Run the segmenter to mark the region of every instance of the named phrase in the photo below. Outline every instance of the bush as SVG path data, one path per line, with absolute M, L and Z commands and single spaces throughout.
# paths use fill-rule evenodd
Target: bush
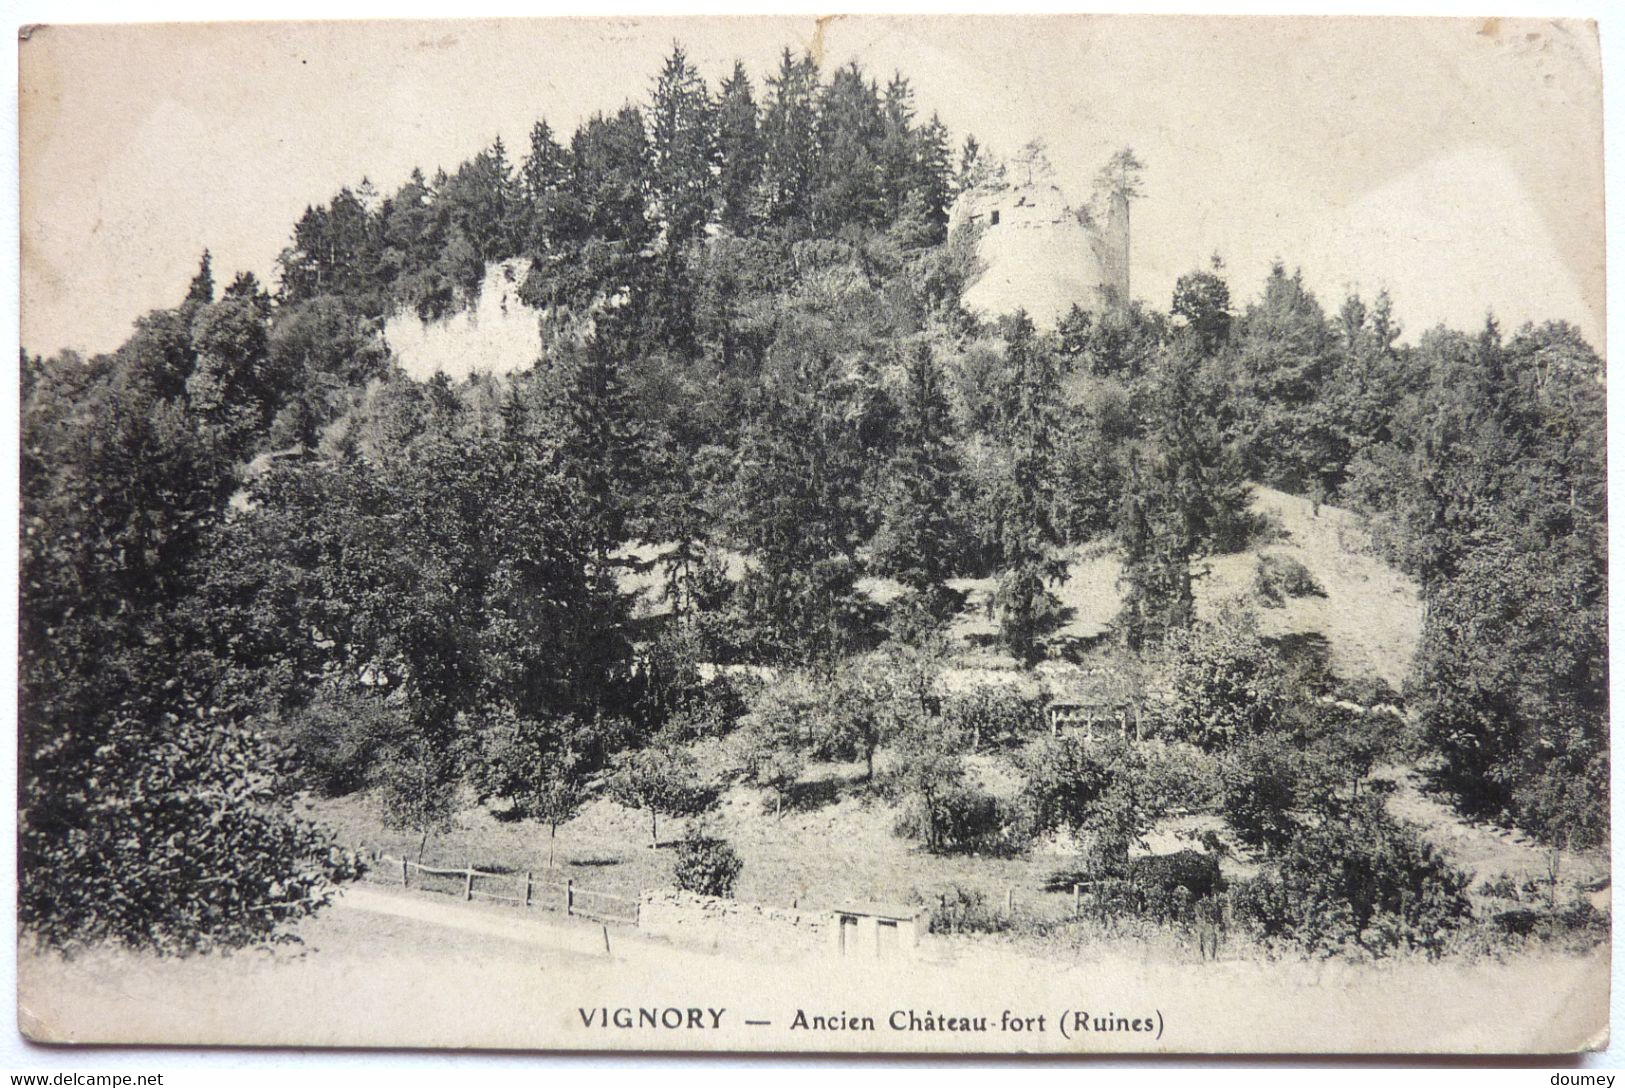
M 1490 919 L 1490 929 L 1497 937 L 1515 944 L 1531 940 L 1575 952 L 1588 951 L 1607 939 L 1609 932 L 1609 917 L 1598 911 L 1588 902 L 1580 898 L 1562 910 L 1519 908 L 1499 912 Z
M 743 863 L 729 842 L 724 839 L 705 836 L 691 831 L 677 845 L 674 866 L 674 877 L 677 887 L 685 891 L 708 896 L 731 898 Z
M 1010 928 L 1011 922 L 1009 918 L 988 905 L 985 895 L 981 891 L 950 884 L 933 899 L 924 896 L 920 899 L 930 910 L 929 931 L 934 934 L 945 933 L 991 933 L 1004 932 Z
M 1230 754 L 1224 765 L 1221 810 L 1225 820 L 1242 842 L 1250 846 L 1277 849 L 1291 840 L 1298 827 L 1293 811 L 1299 800 L 1303 773 L 1301 756 L 1281 736 L 1266 736 L 1249 739 Z
M 1047 891 L 1068 893 L 1075 883 L 1091 890 L 1091 909 L 1097 916 L 1142 915 L 1160 922 L 1187 918 L 1193 903 L 1213 897 L 1223 888 L 1217 857 L 1190 849 L 1163 855 L 1145 855 L 1124 860 L 1107 852 L 1082 856 L 1080 866 L 1054 871 L 1044 884 Z
M 1043 729 L 1043 710 L 1039 700 L 1024 697 L 1017 691 L 1001 686 L 981 686 L 971 690 L 950 695 L 943 701 L 942 712 L 944 718 L 970 738 L 972 751 L 977 750 L 985 743 L 997 747 L 1020 743 Z
M 1189 741 L 1208 751 L 1219 750 L 1245 738 L 1277 729 L 1290 699 L 1288 678 L 1275 651 L 1258 637 L 1256 617 L 1245 609 L 1227 607 L 1214 619 L 1175 633 L 1170 640 L 1170 657 L 1163 683 L 1171 692 L 1158 717 L 1168 736 Z
M 1292 557 L 1271 553 L 1264 553 L 1257 556 L 1254 583 L 1254 588 L 1267 607 L 1279 607 L 1287 598 L 1326 597 L 1326 592 L 1303 563 Z
M 1220 759 L 1189 743 L 1146 741 L 1137 745 L 1144 763 L 1147 785 L 1158 797 L 1160 810 L 1170 812 L 1179 811 L 1190 812 L 1211 811 L 1220 803 L 1223 787 Z
M 282 753 L 238 723 L 196 709 L 149 724 L 122 716 L 98 727 L 94 750 L 84 747 L 85 738 L 65 729 L 33 751 L 24 785 L 29 804 L 20 812 L 18 921 L 21 929 L 59 948 L 106 941 L 170 954 L 293 939 L 283 928 L 320 908 L 331 896 L 334 883 L 357 875 L 356 859 L 335 848 L 323 831 L 294 815 L 282 775 L 288 768 Z
M 278 736 L 291 745 L 300 781 L 324 797 L 342 796 L 367 787 L 380 751 L 410 729 L 410 718 L 405 708 L 390 704 L 378 694 L 350 692 L 334 686 L 324 686 L 303 706 L 287 714 L 285 721 L 276 728 Z
M 897 822 L 897 833 L 923 841 L 928 851 L 937 854 L 980 854 L 1000 856 L 1019 854 L 1029 845 L 1032 836 L 1025 809 L 1007 802 L 963 781 L 957 781 L 928 795 L 916 794 Z
M 1171 854 L 1142 856 L 1130 859 L 1127 877 L 1139 900 L 1141 911 L 1158 920 L 1184 918 L 1192 901 L 1210 898 L 1222 888 L 1218 858 L 1191 850 L 1183 850 Z
M 1304 829 L 1285 851 L 1274 870 L 1232 887 L 1231 896 L 1234 913 L 1265 939 L 1282 940 L 1325 955 L 1380 956 L 1402 950 L 1421 950 L 1433 958 L 1442 953 L 1453 935 L 1471 920 L 1472 909 L 1465 893 L 1470 877 L 1450 864 L 1410 826 L 1394 820 L 1376 804 L 1362 803 L 1328 815 L 1316 826 Z

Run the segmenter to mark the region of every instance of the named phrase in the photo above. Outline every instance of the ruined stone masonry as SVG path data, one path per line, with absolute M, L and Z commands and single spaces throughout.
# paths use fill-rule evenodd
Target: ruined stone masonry
M 1069 203 L 1040 144 L 1034 143 L 1007 162 L 988 168 L 977 182 L 961 194 L 951 209 L 949 231 L 974 226 L 982 230 L 976 251 L 984 269 L 965 291 L 964 306 L 978 315 L 992 317 L 1025 309 L 1038 329 L 1052 329 L 1074 304 L 1099 317 L 1130 299 L 1129 230 L 1129 199 L 1121 191 L 1102 197 L 1095 208 Z

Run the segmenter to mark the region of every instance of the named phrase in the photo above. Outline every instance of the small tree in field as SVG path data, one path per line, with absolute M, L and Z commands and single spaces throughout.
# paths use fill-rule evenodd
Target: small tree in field
M 907 807 L 903 823 L 923 840 L 928 850 L 939 853 L 944 847 L 944 806 L 960 789 L 965 778 L 964 737 L 939 718 L 912 720 L 897 736 L 895 767 L 890 776 Z
M 783 719 L 751 717 L 738 735 L 738 754 L 745 776 L 751 781 L 772 791 L 775 802 L 775 820 L 781 816 L 785 792 L 798 780 L 805 766 L 805 759 L 796 734 L 786 727 Z
M 520 815 L 545 823 L 550 829 L 548 867 L 553 866 L 557 827 L 575 817 L 587 796 L 589 767 L 576 741 L 589 739 L 575 719 L 566 717 L 545 720 L 523 719 L 516 721 L 490 758 L 492 784 L 498 792 L 508 797 Z
M 813 735 L 821 705 L 820 693 L 815 682 L 803 675 L 791 674 L 756 691 L 750 701 L 750 707 L 736 740 L 738 759 L 747 779 L 774 791 L 776 820 L 781 814 L 785 790 L 799 779 L 805 764 L 804 747 Z
M 850 663 L 824 689 L 819 725 L 819 744 L 828 752 L 842 756 L 859 755 L 865 760 L 867 780 L 873 780 L 875 754 L 882 742 L 897 733 L 901 715 L 908 712 L 907 704 L 900 705 L 897 678 L 884 660 L 871 658 L 860 663 Z
M 1093 836 L 1101 853 L 1117 862 L 1126 863 L 1130 846 L 1140 842 L 1166 808 L 1169 797 L 1145 748 L 1135 743 L 1112 740 L 1085 741 L 1077 738 L 1041 741 L 1026 752 L 1023 761 L 1029 777 L 1025 797 L 1037 829 L 1063 828 Z
M 448 747 L 420 734 L 414 734 L 385 747 L 373 772 L 385 826 L 419 834 L 418 860 L 421 864 L 429 836 L 452 829 L 457 806 L 457 764 Z
M 683 747 L 658 743 L 646 748 L 624 752 L 617 757 L 614 771 L 609 779 L 609 792 L 612 798 L 626 807 L 647 811 L 651 821 L 651 846 L 658 846 L 658 821 L 661 816 L 677 817 L 698 815 L 711 809 L 716 803 L 716 789 L 702 780 L 694 757 Z

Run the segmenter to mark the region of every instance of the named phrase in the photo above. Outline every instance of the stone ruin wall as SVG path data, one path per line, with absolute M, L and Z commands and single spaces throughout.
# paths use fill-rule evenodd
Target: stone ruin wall
M 981 229 L 976 252 L 984 268 L 966 290 L 964 301 L 969 310 L 988 317 L 1025 310 L 1040 329 L 1052 329 L 1074 304 L 1096 316 L 1129 299 L 1129 202 L 1120 196 L 1109 201 L 1102 224 L 1068 201 L 1040 149 L 1030 148 L 1017 158 L 989 170 L 982 180 L 959 197 L 950 214 L 950 230 L 973 225 Z
M 675 890 L 646 892 L 641 902 L 638 926 L 641 932 L 684 944 L 741 951 L 802 955 L 828 951 L 833 939 L 834 915 L 829 911 L 771 907 L 766 905 L 704 896 Z

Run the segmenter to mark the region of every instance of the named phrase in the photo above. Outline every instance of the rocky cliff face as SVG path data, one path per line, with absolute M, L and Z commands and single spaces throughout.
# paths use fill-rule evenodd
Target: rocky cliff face
M 1075 304 L 1096 315 L 1128 295 L 1128 201 L 1120 199 L 1110 201 L 1100 224 L 1085 206 L 1071 203 L 1056 181 L 1053 170 L 1039 147 L 1031 146 L 1014 159 L 988 170 L 983 179 L 959 196 L 950 214 L 950 230 L 973 225 L 982 229 L 977 251 L 984 269 L 964 294 L 967 308 L 985 317 L 1025 310 L 1040 329 L 1052 328 Z
M 488 266 L 475 307 L 426 323 L 410 311 L 395 314 L 385 323 L 384 338 L 393 356 L 407 374 L 421 382 L 442 371 L 454 379 L 462 379 L 477 371 L 500 375 L 531 367 L 542 352 L 541 313 L 520 301 L 518 290 L 529 270 L 529 261 L 518 257 Z

